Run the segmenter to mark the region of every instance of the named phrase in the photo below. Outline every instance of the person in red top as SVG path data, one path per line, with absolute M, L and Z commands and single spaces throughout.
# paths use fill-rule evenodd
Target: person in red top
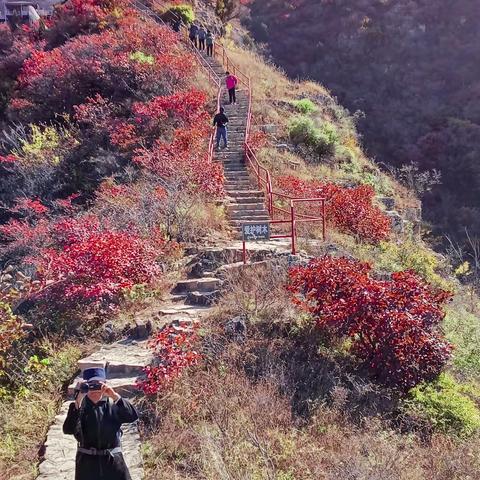
M 226 86 L 229 93 L 229 100 L 230 104 L 236 104 L 236 87 L 238 83 L 238 78 L 231 74 L 227 70 L 226 75 Z

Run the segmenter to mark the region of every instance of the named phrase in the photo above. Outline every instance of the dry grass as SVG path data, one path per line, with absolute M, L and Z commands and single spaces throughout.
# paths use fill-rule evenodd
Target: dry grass
M 15 394 L 11 394 L 6 391 L 1 391 L 0 404 L 0 480 L 31 480 L 37 477 L 37 466 L 39 459 L 39 453 L 49 427 L 58 411 L 58 407 L 62 401 L 62 384 L 67 384 L 76 369 L 76 362 L 82 351 L 79 347 L 73 344 L 61 344 L 46 341 L 40 347 L 43 352 L 42 358 L 50 358 L 50 364 L 48 368 L 33 375 L 26 375 L 21 381 L 23 388 Z M 82 344 L 82 349 L 87 347 Z
M 366 480 L 430 480 L 475 479 L 480 466 L 478 456 L 479 438 L 466 443 L 456 443 L 444 436 L 435 436 L 429 444 L 423 444 L 413 436 L 401 435 L 387 428 L 378 420 L 366 420 L 361 427 L 354 426 L 336 409 L 323 406 L 317 408 L 313 417 L 306 423 L 300 423 L 292 416 L 288 397 L 279 395 L 276 385 L 265 381 L 253 382 L 244 374 L 226 365 L 221 364 L 207 371 L 199 371 L 177 384 L 174 391 L 160 400 L 156 407 L 161 421 L 154 433 L 149 432 L 145 449 L 146 457 L 147 479 L 169 478 L 173 479 L 240 480 L 254 479 L 315 480 L 359 479 Z
M 144 427 L 147 480 L 161 478 L 219 480 L 278 480 L 472 480 L 478 478 L 480 440 L 478 436 L 466 441 L 456 441 L 444 435 L 421 436 L 398 431 L 398 395 L 371 382 L 359 371 L 341 345 L 332 345 L 318 335 L 308 319 L 292 309 L 282 285 L 285 280 L 286 264 L 279 262 L 230 272 L 227 276 L 226 292 L 211 316 L 202 325 L 203 366 L 189 372 L 179 379 L 172 390 L 157 398 L 146 401 L 147 412 Z M 233 336 L 226 327 L 231 318 L 240 314 L 244 315 L 246 328 L 243 336 Z

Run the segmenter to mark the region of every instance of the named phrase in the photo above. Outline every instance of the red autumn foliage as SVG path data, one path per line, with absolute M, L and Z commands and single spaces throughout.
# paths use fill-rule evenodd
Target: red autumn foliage
M 44 34 L 48 42 L 49 50 L 58 46 L 64 43 L 69 39 L 81 34 L 92 33 L 97 33 L 101 30 L 114 27 L 117 25 L 120 18 L 130 13 L 128 7 L 128 2 L 124 0 L 69 0 L 56 7 L 55 12 L 52 19 L 46 20 L 48 29 Z
M 154 364 L 146 367 L 144 371 L 146 378 L 137 385 L 144 393 L 152 395 L 163 391 L 169 387 L 175 379 L 179 377 L 187 368 L 198 364 L 201 358 L 201 354 L 196 351 L 194 346 L 197 336 L 195 332 L 176 332 L 174 327 L 170 326 L 165 328 L 151 341 L 150 346 L 154 352 L 155 358 Z
M 84 239 L 68 242 L 62 249 L 44 248 L 34 262 L 37 268 L 37 276 L 40 281 L 45 294 L 51 299 L 61 299 L 63 303 L 76 305 L 93 302 L 111 303 L 118 299 L 124 289 L 129 289 L 138 284 L 150 284 L 162 273 L 157 258 L 162 255 L 162 245 L 155 246 L 133 233 L 108 231 L 90 232 Z
M 224 194 L 223 183 L 224 176 L 222 165 L 206 159 L 206 151 L 201 149 L 205 142 L 205 135 L 203 129 L 187 130 L 179 129 L 174 132 L 174 140 L 170 143 L 158 140 L 151 150 L 139 150 L 134 160 L 138 164 L 167 180 L 172 180 L 177 185 L 187 190 L 204 192 L 215 197 L 219 197 Z
M 11 104 L 10 112 L 14 119 L 18 118 L 30 122 L 47 121 L 62 113 L 72 113 L 74 107 L 97 95 L 116 101 L 121 101 L 132 96 L 132 92 L 138 92 L 140 98 L 181 88 L 194 70 L 194 61 L 190 54 L 181 51 L 181 46 L 177 37 L 170 29 L 131 18 L 125 18 L 120 24 L 121 28 L 114 30 L 107 30 L 97 34 L 80 36 L 71 40 L 63 46 L 49 50 L 34 52 L 25 62 L 18 78 L 19 87 L 15 98 L 29 101 L 33 105 L 18 112 L 15 103 Z
M 176 122 L 177 126 L 184 125 L 182 126 L 193 125 L 199 121 L 204 120 L 207 115 L 205 108 L 207 97 L 205 92 L 195 89 L 191 89 L 186 91 L 178 92 L 174 94 L 165 96 L 159 96 L 146 103 L 136 103 L 133 107 L 133 112 L 136 117 L 138 123 L 147 124 L 151 122 L 155 123 L 169 119 Z
M 361 240 L 374 243 L 387 239 L 391 232 L 391 224 L 389 219 L 378 207 L 373 204 L 375 193 L 371 186 L 365 185 L 349 188 L 332 183 L 324 183 L 318 180 L 302 180 L 293 176 L 281 176 L 276 179 L 277 185 L 282 192 L 294 197 L 318 197 L 327 198 L 326 209 L 327 220 L 333 227 L 337 228 L 343 232 L 358 236 Z
M 294 301 L 316 318 L 318 327 L 335 338 L 350 339 L 352 352 L 379 382 L 406 390 L 425 380 L 431 380 L 439 374 L 450 358 L 453 347 L 445 338 L 439 326 L 444 317 L 443 306 L 452 297 L 449 292 L 434 289 L 411 271 L 393 273 L 390 280 L 377 280 L 370 277 L 370 265 L 355 260 L 325 256 L 311 261 L 307 266 L 294 268 L 290 272 L 289 290 L 294 296 Z

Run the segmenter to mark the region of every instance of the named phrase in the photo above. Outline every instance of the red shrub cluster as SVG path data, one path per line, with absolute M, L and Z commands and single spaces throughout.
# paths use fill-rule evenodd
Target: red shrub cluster
M 39 282 L 34 295 L 38 298 L 47 298 L 60 308 L 99 303 L 103 305 L 114 303 L 120 298 L 124 289 L 129 289 L 138 284 L 152 284 L 162 273 L 162 264 L 177 248 L 176 244 L 167 242 L 158 231 L 150 230 L 148 237 L 140 236 L 134 224 L 130 225 L 129 231 L 121 231 L 109 225 L 105 218 L 101 219 L 93 214 L 72 217 L 69 215 L 57 217 L 51 215 L 51 211 L 38 201 L 25 199 L 18 203 L 14 210 L 23 213 L 24 220 L 13 219 L 0 227 L 0 233 L 8 243 L 6 248 L 12 249 L 21 247 L 28 255 L 27 262 L 34 265 L 36 269 L 36 278 Z M 67 199 L 59 201 L 69 214 L 73 213 L 72 196 Z
M 325 256 L 311 261 L 306 267 L 293 268 L 290 272 L 289 291 L 294 294 L 294 301 L 313 315 L 319 328 L 337 338 L 348 338 L 351 342 L 351 351 L 376 378 L 383 383 L 406 390 L 425 380 L 431 380 L 439 374 L 451 356 L 452 346 L 445 338 L 440 329 L 440 324 L 444 317 L 443 306 L 451 297 L 450 293 L 434 289 L 411 271 L 399 272 L 392 275 L 390 280 L 375 280 L 369 276 L 370 265 L 355 260 Z
M 115 101 L 121 101 L 132 96 L 132 92 L 139 92 L 139 97 L 180 88 L 193 71 L 194 63 L 193 58 L 187 53 L 180 55 L 177 35 L 168 29 L 128 18 L 124 20 L 120 28 L 75 38 L 64 45 L 55 49 L 34 52 L 24 64 L 18 79 L 19 87 L 15 98 L 27 100 L 33 105 L 18 112 L 15 103 L 11 104 L 11 116 L 30 122 L 46 121 L 61 113 L 72 113 L 74 105 L 79 105 L 98 94 Z
M 327 221 L 337 228 L 344 232 L 357 236 L 362 240 L 369 242 L 376 243 L 387 238 L 391 231 L 391 224 L 389 219 L 378 207 L 373 204 L 375 193 L 371 186 L 363 185 L 351 188 L 347 188 L 333 183 L 323 183 L 317 180 L 302 180 L 293 176 L 281 176 L 276 179 L 277 185 L 282 192 L 294 197 L 321 197 L 327 199 L 326 209 Z
M 178 333 L 172 326 L 163 329 L 150 344 L 155 356 L 154 365 L 146 366 L 145 371 L 146 379 L 139 383 L 139 387 L 145 394 L 155 394 L 162 391 L 171 386 L 172 382 L 182 374 L 185 369 L 192 366 L 197 365 L 202 355 L 195 350 L 194 345 L 197 338 L 195 333 L 182 332 Z
M 90 232 L 83 240 L 65 244 L 62 250 L 49 248 L 41 250 L 39 258 L 35 259 L 38 278 L 49 297 L 61 298 L 68 304 L 78 305 L 87 302 L 105 302 L 110 303 L 119 297 L 123 290 L 130 289 L 137 284 L 151 284 L 162 272 L 156 259 L 162 255 L 162 249 L 159 244 L 157 249 L 149 242 L 132 233 L 106 231 Z

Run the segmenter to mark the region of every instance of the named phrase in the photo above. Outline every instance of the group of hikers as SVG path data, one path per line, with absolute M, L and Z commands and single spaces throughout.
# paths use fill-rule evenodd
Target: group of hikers
M 199 26 L 194 23 L 192 23 L 189 30 L 189 37 L 191 41 L 195 47 L 202 51 L 206 49 L 207 56 L 213 56 L 213 50 L 215 39 L 213 33 L 209 29 L 205 29 L 202 25 Z
M 213 57 L 215 39 L 214 34 L 202 25 L 198 26 L 194 21 L 189 28 L 189 38 L 193 45 L 201 51 L 206 50 L 207 56 Z M 227 126 L 229 120 L 225 113 L 224 107 L 221 107 L 219 112 L 215 116 L 213 120 L 213 124 L 216 128 L 216 149 L 218 150 L 220 146 L 220 141 L 223 140 L 224 148 L 228 147 Z M 238 78 L 227 70 L 225 78 L 225 82 L 229 95 L 229 104 L 236 104 L 236 90 L 238 83 Z M 172 27 L 175 32 L 179 32 L 182 26 L 182 19 L 176 18 L 172 23 Z
M 189 37 L 194 46 L 200 50 L 206 50 L 207 56 L 213 56 L 213 51 L 215 39 L 214 34 L 208 29 L 207 29 L 202 25 L 199 26 L 195 23 L 191 23 L 189 30 Z M 179 18 L 175 18 L 172 23 L 172 28 L 175 32 L 179 33 L 182 26 L 182 20 Z

